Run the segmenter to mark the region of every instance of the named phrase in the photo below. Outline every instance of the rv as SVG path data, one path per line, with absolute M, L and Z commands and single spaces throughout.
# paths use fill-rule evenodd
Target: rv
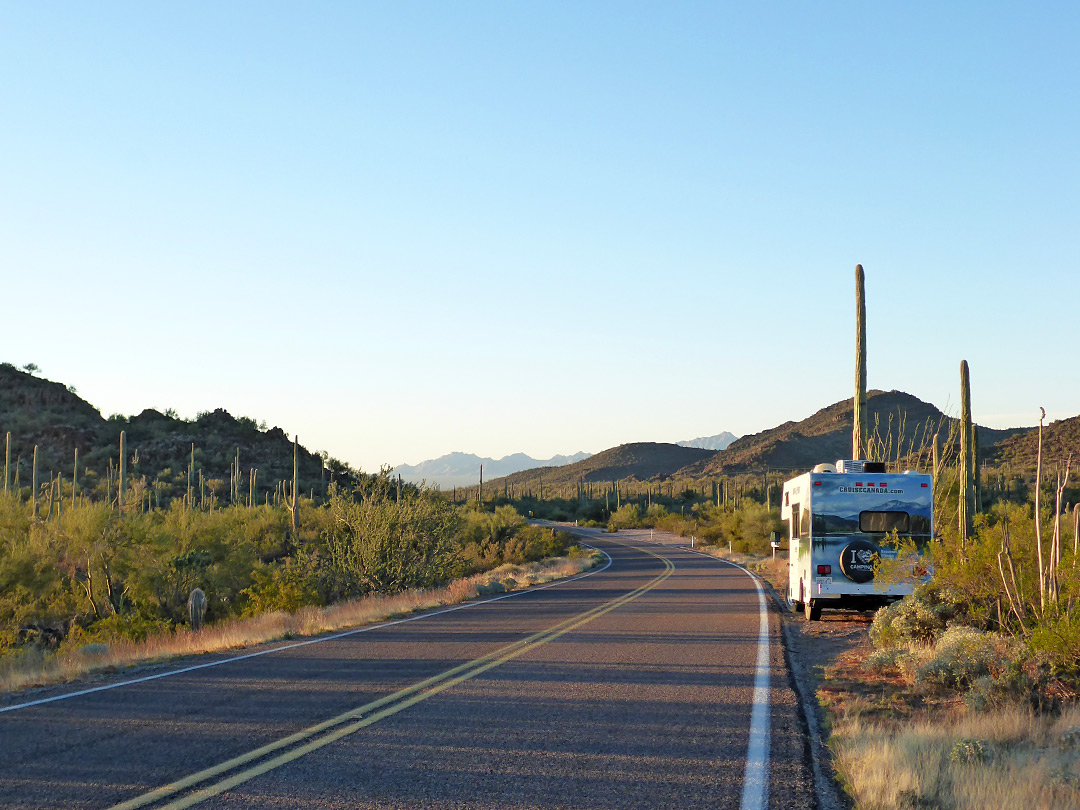
M 789 550 L 788 604 L 794 611 L 803 610 L 808 621 L 817 621 L 824 607 L 865 610 L 880 607 L 911 593 L 917 581 L 929 577 L 921 563 L 914 564 L 910 577 L 886 584 L 874 582 L 876 558 L 895 559 L 897 550 L 880 546 L 895 531 L 898 537 L 910 537 L 921 549 L 933 536 L 933 478 L 916 472 L 886 473 L 884 462 L 840 460 L 833 464 L 818 464 L 813 470 L 785 482 L 781 516 L 788 524 Z

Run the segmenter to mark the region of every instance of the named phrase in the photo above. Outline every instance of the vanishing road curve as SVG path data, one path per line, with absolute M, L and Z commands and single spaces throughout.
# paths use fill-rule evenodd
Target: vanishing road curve
M 93 684 L 41 691 L 0 704 L 0 807 L 69 808 L 590 808 L 814 808 L 806 740 L 779 639 L 779 618 L 748 573 L 641 531 L 612 535 L 575 530 L 611 558 L 606 567 L 572 580 L 304 643 L 282 642 L 270 654 L 204 657 Z

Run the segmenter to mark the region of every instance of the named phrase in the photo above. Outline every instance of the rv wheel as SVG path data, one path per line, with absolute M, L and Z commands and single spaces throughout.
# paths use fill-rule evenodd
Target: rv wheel
M 809 599 L 804 603 L 804 613 L 806 621 L 819 621 L 821 616 L 822 608 L 820 604 L 817 600 Z
M 789 585 L 786 593 L 785 600 L 788 607 L 793 613 L 797 613 L 803 610 L 803 603 L 794 599 Z

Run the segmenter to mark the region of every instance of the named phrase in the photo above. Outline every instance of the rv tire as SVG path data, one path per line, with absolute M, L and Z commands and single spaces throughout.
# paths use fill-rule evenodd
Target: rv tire
M 822 608 L 820 604 L 817 600 L 809 599 L 804 603 L 804 613 L 806 621 L 810 622 L 815 621 L 819 621 L 821 616 Z
M 789 586 L 785 595 L 785 601 L 790 611 L 794 613 L 802 612 L 803 608 L 803 604 L 801 601 L 795 600 Z

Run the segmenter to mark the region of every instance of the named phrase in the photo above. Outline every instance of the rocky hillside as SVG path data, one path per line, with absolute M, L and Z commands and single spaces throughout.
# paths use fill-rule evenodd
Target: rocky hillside
M 575 486 L 580 481 L 587 483 L 610 482 L 633 477 L 639 480 L 646 480 L 659 476 L 667 476 L 686 466 L 714 456 L 714 451 L 663 443 L 630 443 L 606 450 L 576 463 L 554 468 L 536 468 L 519 472 L 484 484 L 500 490 L 504 484 L 513 486 L 517 489 L 530 488 L 537 492 L 542 478 L 545 491 L 552 491 Z
M 772 429 L 741 437 L 725 449 L 682 470 L 680 474 L 692 477 L 770 469 L 782 471 L 805 470 L 820 462 L 850 457 L 853 425 L 853 399 L 847 399 L 829 406 L 798 422 L 790 421 Z M 869 433 L 878 436 L 891 450 L 889 457 L 894 458 L 926 444 L 939 428 L 942 438 L 948 436 L 952 420 L 933 405 L 904 392 L 874 390 L 867 393 Z M 984 451 L 1010 436 L 1031 430 L 1027 428 L 996 430 L 979 426 L 978 430 L 980 446 Z
M 1080 415 L 1066 419 L 1055 421 L 1043 428 L 1043 460 L 1046 470 L 1055 465 L 1063 464 L 1072 458 L 1072 477 L 1075 481 L 1076 472 L 1080 465 Z M 1014 473 L 1031 473 L 1035 472 L 1038 449 L 1038 428 L 1033 428 L 1006 438 L 985 452 L 984 465 L 988 467 L 1008 467 Z
M 10 482 L 16 481 L 29 495 L 34 447 L 38 447 L 38 481 L 43 483 L 59 472 L 70 482 L 76 448 L 79 460 L 78 476 L 81 490 L 104 494 L 106 480 L 118 463 L 120 433 L 125 430 L 129 472 L 133 481 L 141 478 L 166 499 L 184 491 L 193 443 L 195 448 L 195 481 L 202 470 L 204 480 L 215 482 L 219 498 L 228 496 L 230 470 L 238 452 L 245 493 L 250 469 L 257 469 L 258 499 L 273 490 L 279 480 L 292 479 L 293 443 L 281 428 L 260 429 L 252 418 L 234 417 L 222 409 L 203 413 L 193 420 L 184 420 L 148 408 L 136 416 L 103 418 L 98 410 L 64 385 L 38 377 L 7 364 L 0 364 L 0 442 L 10 433 Z M 299 454 L 299 482 L 301 490 L 320 490 L 331 473 L 323 472 L 324 460 L 302 447 Z M 339 476 L 353 475 L 346 464 L 330 459 L 325 466 Z

